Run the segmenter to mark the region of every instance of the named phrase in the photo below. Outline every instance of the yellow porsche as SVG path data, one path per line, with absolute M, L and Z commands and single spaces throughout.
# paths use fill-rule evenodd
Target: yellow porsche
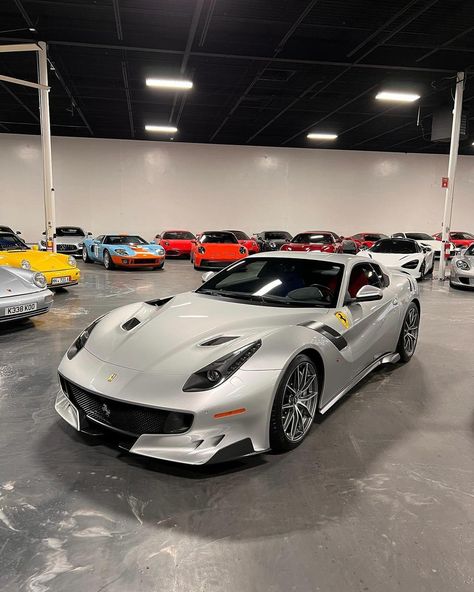
M 41 272 L 46 277 L 48 288 L 58 288 L 65 287 L 77 284 L 80 277 L 80 271 L 77 267 L 74 257 L 61 254 L 39 251 L 38 249 L 28 247 L 17 235 L 9 232 L 0 232 L 0 265 L 22 268 L 33 271 Z

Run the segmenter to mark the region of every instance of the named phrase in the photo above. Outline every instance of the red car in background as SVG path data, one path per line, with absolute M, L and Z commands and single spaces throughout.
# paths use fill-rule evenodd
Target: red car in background
M 247 256 L 248 252 L 245 246 L 241 245 L 233 233 L 226 231 L 206 231 L 200 235 L 198 240 L 194 243 L 191 255 L 191 261 L 194 265 L 194 269 L 198 270 L 205 269 L 222 269 L 233 262 L 241 259 Z
M 284 244 L 281 248 L 282 251 L 302 251 L 306 252 L 311 251 L 317 251 L 329 253 L 355 253 L 358 249 L 355 241 L 344 239 L 335 233 L 330 231 L 307 231 L 296 235 L 289 243 Z
M 449 241 L 458 249 L 464 249 L 468 247 L 474 243 L 474 234 L 468 232 L 458 231 L 450 231 Z M 433 238 L 440 241 L 442 240 L 442 233 L 433 234 Z
M 165 249 L 166 257 L 180 257 L 182 256 L 189 257 L 193 246 L 195 244 L 196 238 L 190 231 L 184 230 L 168 230 L 155 237 L 155 242 L 160 245 Z
M 249 237 L 245 232 L 237 230 L 225 230 L 225 232 L 230 232 L 234 234 L 241 245 L 245 246 L 249 254 L 254 254 L 260 251 L 258 244 L 255 239 Z
M 352 240 L 357 244 L 359 248 L 364 247 L 371 248 L 377 241 L 382 239 L 389 238 L 387 235 L 380 233 L 375 233 L 363 232 L 351 236 L 349 239 Z

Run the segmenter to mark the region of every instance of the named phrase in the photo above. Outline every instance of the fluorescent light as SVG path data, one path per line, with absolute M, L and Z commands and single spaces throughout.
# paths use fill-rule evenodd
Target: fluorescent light
M 308 139 L 321 140 L 332 140 L 336 139 L 339 135 L 332 133 L 309 133 L 307 136 Z
M 167 133 L 173 134 L 177 132 L 178 130 L 177 128 L 172 126 L 156 125 L 145 125 L 145 130 L 150 132 Z
M 375 98 L 379 100 L 393 101 L 404 102 L 412 102 L 416 101 L 420 99 L 420 95 L 412 93 L 397 92 L 387 91 L 382 91 L 377 94 Z
M 187 80 L 169 79 L 162 79 L 146 78 L 146 85 L 152 87 L 168 89 L 189 90 L 193 87 L 193 83 Z

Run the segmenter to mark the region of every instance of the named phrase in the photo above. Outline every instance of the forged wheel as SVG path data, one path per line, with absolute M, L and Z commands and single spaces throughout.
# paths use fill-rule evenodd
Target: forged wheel
M 315 364 L 308 356 L 300 354 L 291 362 L 279 385 L 272 410 L 270 422 L 270 446 L 275 451 L 288 451 L 298 446 L 304 439 L 311 428 L 317 410 L 319 389 L 319 379 L 318 370 Z
M 82 250 L 82 258 L 85 263 L 87 263 L 91 262 L 91 260 L 88 254 L 87 250 L 88 249 L 84 246 Z
M 398 343 L 397 350 L 400 356 L 401 361 L 408 362 L 414 354 L 416 348 L 419 332 L 419 327 L 420 317 L 418 308 L 415 303 L 411 303 L 408 308 L 406 313 Z
M 112 261 L 111 257 L 108 251 L 105 251 L 104 254 L 104 267 L 108 270 L 109 270 L 113 269 L 114 265 Z

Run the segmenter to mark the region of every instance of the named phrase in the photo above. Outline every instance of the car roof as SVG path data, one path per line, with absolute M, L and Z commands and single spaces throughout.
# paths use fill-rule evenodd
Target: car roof
M 327 261 L 338 264 L 347 265 L 351 262 L 355 262 L 360 263 L 362 258 L 355 255 L 345 254 L 327 254 L 313 251 L 305 252 L 274 251 L 271 252 L 262 252 L 250 256 L 247 258 L 265 258 L 269 257 L 274 258 L 288 258 L 303 259 Z

